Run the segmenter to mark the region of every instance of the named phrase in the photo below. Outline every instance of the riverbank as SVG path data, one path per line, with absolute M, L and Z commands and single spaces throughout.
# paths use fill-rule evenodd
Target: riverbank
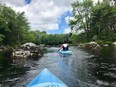
M 79 46 L 87 48 L 86 47 L 88 48 L 88 45 L 90 49 L 91 47 L 91 49 L 95 47 L 98 47 L 99 50 L 99 47 L 104 47 L 111 46 L 116 47 L 116 42 L 103 41 L 105 42 L 98 40 L 100 41 L 93 41 L 84 43 L 80 43 L 76 45 Z
M 27 43 L 25 44 L 24 44 L 20 46 L 14 48 L 10 46 L 1 46 L 0 49 L 0 66 L 9 65 L 13 63 L 19 65 L 20 66 L 24 66 L 27 60 L 28 62 L 28 59 L 35 60 L 37 60 L 43 56 L 46 49 L 45 50 L 44 45 L 37 45 L 33 44 L 32 46 L 32 43 Z

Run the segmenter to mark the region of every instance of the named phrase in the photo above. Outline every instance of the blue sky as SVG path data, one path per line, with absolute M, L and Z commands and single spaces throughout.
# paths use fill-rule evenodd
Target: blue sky
M 46 32 L 53 34 L 58 34 L 65 33 L 65 29 L 69 29 L 69 27 L 68 23 L 67 23 L 65 18 L 70 17 L 72 16 L 72 12 L 68 11 L 66 12 L 62 15 L 61 16 L 59 19 L 58 29 L 56 30 L 49 30 Z
M 70 29 L 68 25 L 67 21 L 72 14 L 71 12 L 72 12 L 71 2 L 72 3 L 77 0 L 0 0 L 1 3 L 7 5 L 5 6 L 9 6 L 17 12 L 25 12 L 25 15 L 28 20 L 28 21 L 30 24 L 31 30 L 36 30 L 45 31 L 49 33 L 55 34 L 64 33 L 68 32 Z
M 25 5 L 26 4 L 30 4 L 31 2 L 31 0 L 24 0 Z

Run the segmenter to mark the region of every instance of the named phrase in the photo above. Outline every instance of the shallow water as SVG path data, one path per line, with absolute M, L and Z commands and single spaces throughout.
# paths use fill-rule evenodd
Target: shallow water
M 34 61 L 30 60 L 26 66 L 29 65 L 29 68 L 25 67 L 25 68 L 20 67 L 15 67 L 15 70 L 13 66 L 12 65 L 12 69 L 9 69 L 9 73 L 12 75 L 6 74 L 9 76 L 5 76 L 5 73 L 8 71 L 4 72 L 4 75 L 0 72 L 0 78 L 7 77 L 3 79 L 5 80 L 4 81 L 0 79 L 1 83 L 5 85 L 2 87 L 24 87 L 38 74 L 45 68 L 46 68 L 49 70 L 60 79 L 69 87 L 116 87 L 116 56 L 114 51 L 109 48 L 103 48 L 99 54 L 93 54 L 89 53 L 83 49 L 79 47 L 73 47 L 69 48 L 73 51 L 73 54 L 70 56 L 66 56 L 64 57 L 58 54 L 57 52 L 58 48 L 54 47 L 50 48 L 48 48 L 49 51 L 51 51 L 47 53 L 41 58 L 37 61 Z M 9 68 L 11 68 L 10 66 Z

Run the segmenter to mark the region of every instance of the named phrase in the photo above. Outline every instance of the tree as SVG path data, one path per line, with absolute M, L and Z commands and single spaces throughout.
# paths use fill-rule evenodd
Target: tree
M 12 45 L 21 43 L 21 41 L 25 39 L 26 35 L 26 33 L 28 33 L 29 28 L 29 24 L 25 16 L 24 17 L 24 12 L 20 13 L 17 13 L 9 7 L 1 5 L 0 6 L 0 33 L 3 37 L 4 35 L 4 39 L 2 36 L 1 38 L 3 39 L 2 42 L 4 45 Z
M 92 10 L 92 14 L 90 15 L 92 15 L 91 20 L 92 20 L 91 24 L 92 28 L 91 30 L 91 34 L 93 34 L 97 35 L 99 39 L 107 40 L 111 40 L 111 37 L 113 37 L 112 34 L 113 36 L 115 31 L 116 33 L 116 27 L 115 29 L 116 23 L 116 15 L 115 17 L 116 11 L 116 7 L 112 6 L 109 6 L 111 5 L 107 2 L 103 2 L 100 4 L 98 4 L 95 6 L 94 7 Z
M 82 2 L 77 1 L 72 4 L 73 10 L 73 14 L 75 19 L 73 22 L 73 19 L 70 23 L 71 26 L 72 24 L 73 28 L 76 27 L 76 29 L 80 30 L 78 29 L 84 29 L 86 36 L 87 37 L 88 37 L 91 26 L 90 27 L 91 19 L 90 21 L 91 13 L 91 9 L 93 5 L 93 2 L 90 0 L 85 0 Z
M 73 17 L 74 19 L 70 21 L 70 24 L 71 28 L 77 29 L 75 30 L 84 29 L 85 33 L 85 37 L 84 34 L 81 34 L 77 36 L 79 37 L 81 41 L 83 37 L 86 38 L 86 41 L 91 41 L 93 37 L 97 36 L 96 37 L 97 39 L 109 41 L 116 41 L 116 14 L 115 16 L 116 12 L 116 8 L 115 4 L 116 2 L 115 0 L 110 1 L 112 0 L 105 0 L 103 2 L 99 2 L 93 5 L 93 2 L 90 0 L 85 0 L 82 2 L 77 1 L 72 4 L 73 10 Z M 112 1 L 113 1 L 114 4 L 111 4 Z

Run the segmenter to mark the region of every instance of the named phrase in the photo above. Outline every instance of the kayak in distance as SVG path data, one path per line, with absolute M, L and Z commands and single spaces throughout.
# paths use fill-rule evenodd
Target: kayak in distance
M 46 68 L 42 71 L 42 72 L 33 79 L 26 87 L 69 87 L 65 84 L 58 78 L 53 74 Z
M 72 55 L 72 51 L 68 50 L 67 51 L 59 50 L 58 52 L 59 54 L 63 54 Z

